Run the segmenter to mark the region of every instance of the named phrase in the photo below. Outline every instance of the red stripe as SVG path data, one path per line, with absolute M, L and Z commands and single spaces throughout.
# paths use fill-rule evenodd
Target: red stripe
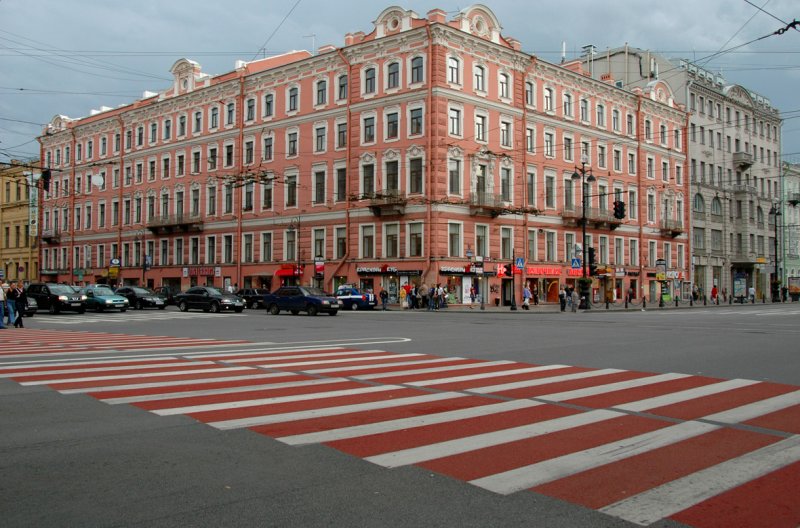
M 218 361 L 228 361 L 240 359 L 245 360 L 252 358 L 258 358 L 259 361 L 263 359 L 268 359 L 273 356 L 283 356 L 309 354 L 328 354 L 336 352 L 349 352 L 357 350 L 350 348 L 343 349 L 308 349 L 284 351 L 264 351 L 262 355 L 249 353 L 226 355 L 204 355 L 203 359 Z
M 224 409 L 216 411 L 208 411 L 188 414 L 191 417 L 202 422 L 212 422 L 260 416 L 280 414 L 298 411 L 302 411 L 386 400 L 404 397 L 418 396 L 424 393 L 413 389 L 398 389 L 394 390 L 344 396 L 278 404 L 272 404 L 242 408 Z
M 797 496 L 800 485 L 800 461 L 792 464 L 719 495 L 674 515 L 670 518 L 679 522 L 699 528 L 724 528 L 737 527 L 760 528 L 795 528 L 800 525 L 800 501 Z
M 489 447 L 422 463 L 422 467 L 460 479 L 470 480 L 506 471 L 612 442 L 667 427 L 670 423 L 636 416 L 623 416 L 616 418 L 531 438 Z
M 796 405 L 782 410 L 771 413 L 749 421 L 745 422 L 746 424 L 769 429 L 787 432 L 796 434 L 800 434 L 800 405 Z
M 61 390 L 96 387 L 100 388 L 108 386 L 127 385 L 145 383 L 157 383 L 161 382 L 189 380 L 195 379 L 199 380 L 218 377 L 226 377 L 231 375 L 240 373 L 249 374 L 254 374 L 260 371 L 255 369 L 231 372 L 224 371 L 216 372 L 203 372 L 201 369 L 196 372 L 179 375 L 175 375 L 152 377 L 128 378 L 121 378 L 109 380 L 89 380 L 80 382 L 58 383 L 52 383 L 47 385 L 56 390 Z
M 780 438 L 747 431 L 728 429 L 720 429 L 690 439 L 644 453 L 636 456 L 579 473 L 575 475 L 532 488 L 533 491 L 595 509 L 611 504 L 690 474 L 742 455 L 780 440 Z
M 398 407 L 351 413 L 329 417 L 316 418 L 276 424 L 270 424 L 251 428 L 256 432 L 274 437 L 278 437 L 316 432 L 406 418 L 410 418 L 443 412 L 476 407 L 497 403 L 493 400 L 476 396 L 474 397 L 462 397 L 439 401 L 421 403 Z
M 390 383 L 409 383 L 455 377 L 466 376 L 488 373 L 500 373 L 507 371 L 523 368 L 530 368 L 535 366 L 517 363 L 509 363 L 511 364 L 489 365 L 475 368 L 463 369 L 455 369 L 451 371 L 400 375 L 396 377 L 382 378 L 379 381 Z M 435 385 L 438 389 L 445 390 L 458 389 L 463 386 L 474 386 L 476 383 L 483 384 L 493 383 L 495 379 L 503 379 L 504 377 L 497 377 L 468 381 L 446 383 Z M 521 377 L 527 374 L 517 374 L 507 376 Z M 533 376 L 538 373 L 529 373 L 527 376 Z M 487 382 L 486 379 L 492 380 Z
M 515 374 L 495 377 L 461 381 L 432 385 L 429 387 L 434 387 L 439 390 L 467 390 L 478 387 L 493 386 L 505 383 L 539 379 L 588 371 L 589 369 L 581 367 L 567 367 L 553 370 L 549 370 Z M 513 365 L 506 368 L 509 370 L 520 368 L 520 365 Z M 524 364 L 521 367 L 525 368 Z
M 456 359 L 449 361 L 440 361 L 430 365 L 426 360 L 435 359 L 439 359 L 439 357 L 433 356 L 418 356 L 407 360 L 412 361 L 422 360 L 427 362 L 413 365 L 407 365 L 385 366 L 381 367 L 370 365 L 363 365 L 363 369 L 355 369 L 343 371 L 334 371 L 326 372 L 325 375 L 330 376 L 344 375 L 349 376 L 357 376 L 363 374 L 372 374 L 387 373 L 397 371 L 415 370 L 439 367 L 466 365 L 482 363 L 482 360 L 464 359 Z M 403 362 L 404 358 L 396 358 L 392 361 Z M 379 380 L 374 380 L 382 382 L 388 378 L 382 378 Z
M 189 369 L 199 371 L 224 367 L 223 365 L 214 364 L 200 365 L 190 362 L 185 363 L 187 364 L 168 367 L 141 368 L 125 370 L 119 370 L 109 366 L 108 370 L 88 372 L 73 372 L 57 374 L 47 374 L 10 378 L 19 382 L 44 381 L 51 380 L 55 381 L 75 378 L 76 377 L 84 378 L 120 375 L 126 376 L 140 374 L 150 374 L 175 371 L 183 371 Z
M 534 423 L 579 413 L 578 410 L 552 405 L 542 405 L 533 407 L 466 419 L 455 422 L 433 425 L 401 431 L 390 432 L 331 442 L 326 445 L 359 457 L 366 457 L 480 434 Z
M 234 380 L 219 382 L 200 382 L 192 384 L 169 386 L 159 386 L 146 388 L 130 389 L 122 389 L 106 391 L 101 390 L 88 393 L 89 395 L 99 399 L 106 399 L 157 394 L 165 394 L 189 391 L 239 387 L 241 386 L 260 385 L 266 382 L 271 383 L 279 383 L 315 379 L 309 376 L 297 374 L 287 374 L 284 376 L 269 378 L 262 378 Z M 230 376 L 250 376 L 258 372 L 250 371 L 237 371 L 230 373 Z
M 565 400 L 571 404 L 594 408 L 607 408 L 626 403 L 650 398 L 720 382 L 722 380 L 706 377 L 694 376 L 690 377 L 666 381 L 650 385 L 620 390 L 597 395 Z
M 790 392 L 796 391 L 798 387 L 774 383 L 764 382 L 735 389 L 670 405 L 648 410 L 647 412 L 655 415 L 671 417 L 686 420 L 690 420 L 731 409 Z
M 331 357 L 316 359 L 310 358 L 294 361 L 290 359 L 278 360 L 271 362 L 257 362 L 257 364 L 270 369 L 272 364 L 279 365 L 286 363 L 298 363 L 290 366 L 276 367 L 277 369 L 297 371 L 329 367 L 341 367 L 365 365 L 379 364 L 399 361 L 403 358 L 397 357 L 389 357 L 377 359 L 358 359 L 360 358 L 373 357 L 381 355 L 389 355 L 389 353 L 376 354 L 370 355 L 362 354 L 364 355 L 349 357 Z M 424 359 L 426 356 L 413 356 L 416 358 Z
M 552 383 L 491 393 L 511 398 L 529 398 L 547 394 L 551 394 L 580 389 L 606 384 L 652 376 L 652 373 L 647 373 L 631 371 L 624 371 L 622 372 L 607 374 L 585 378 Z M 586 371 L 594 369 L 583 369 Z
M 0 370 L 0 374 L 21 373 L 34 373 L 40 371 L 63 370 L 94 368 L 113 368 L 125 366 L 145 365 L 154 364 L 184 362 L 191 365 L 191 361 L 178 358 L 168 358 L 164 359 L 152 359 L 136 361 L 112 362 L 114 363 L 105 362 L 73 364 L 67 365 L 56 365 L 29 367 L 23 367 Z
M 308 386 L 275 388 L 268 387 L 273 381 L 262 380 L 262 389 L 255 391 L 240 392 L 168 399 L 135 403 L 132 405 L 148 410 L 169 409 L 173 408 L 231 402 L 305 394 L 329 391 L 344 390 L 364 387 L 364 385 L 356 382 L 334 382 Z

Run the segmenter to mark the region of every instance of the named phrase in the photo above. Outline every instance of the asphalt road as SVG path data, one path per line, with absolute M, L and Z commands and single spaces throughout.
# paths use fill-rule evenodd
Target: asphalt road
M 800 387 L 800 363 L 796 359 L 800 303 L 617 312 L 558 313 L 547 308 L 534 311 L 347 312 L 336 316 L 269 316 L 263 311 L 228 314 L 181 313 L 176 310 L 53 316 L 42 314 L 26 321 L 27 330 L 0 330 L 0 409 L 0 516 L 5 526 L 621 526 L 706 526 L 691 515 L 643 517 L 590 505 L 562 491 L 521 491 L 504 494 L 468 481 L 479 466 L 503 460 L 502 448 L 551 450 L 553 443 L 574 441 L 567 433 L 544 434 L 550 444 L 509 444 L 448 465 L 435 461 L 394 467 L 365 459 L 373 444 L 347 441 L 288 445 L 276 428 L 218 427 L 234 415 L 197 399 L 173 404 L 174 413 L 151 403 L 106 403 L 106 396 L 64 392 L 87 381 L 56 383 L 100 374 L 45 374 L 72 364 L 106 365 L 110 361 L 151 362 L 167 356 L 199 363 L 210 353 L 237 350 L 289 354 L 332 348 L 385 351 L 395 355 L 421 354 L 441 362 L 454 357 L 542 365 L 562 365 L 583 373 L 619 368 L 608 374 L 622 380 L 630 372 L 689 375 L 692 379 L 749 380 L 784 395 Z M 719 434 L 746 435 L 752 452 L 764 442 L 795 441 L 798 430 L 763 424 L 732 426 Z M 755 497 L 743 502 L 768 526 L 798 526 L 797 506 L 782 510 L 779 496 L 764 501 Z M 641 435 L 653 427 L 650 417 L 631 410 L 627 427 Z M 790 458 L 778 473 L 783 482 L 797 482 L 800 465 Z M 667 421 L 692 426 L 697 418 L 665 414 L 657 428 Z M 229 340 L 229 345 L 215 348 L 197 339 Z M 566 405 L 556 411 L 572 413 L 592 404 Z M 497 401 L 532 398 L 496 393 Z M 285 366 L 266 369 L 296 372 L 306 367 Z M 396 398 L 404 398 L 409 385 L 400 383 Z M 381 392 L 385 382 L 371 381 L 367 384 Z M 719 444 L 744 443 L 728 438 Z

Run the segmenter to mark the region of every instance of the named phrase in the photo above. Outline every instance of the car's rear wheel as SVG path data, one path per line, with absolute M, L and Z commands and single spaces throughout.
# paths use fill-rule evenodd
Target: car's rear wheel
M 210 306 L 210 311 L 213 313 L 219 313 L 220 311 L 220 304 L 216 302 L 212 302 Z
M 318 310 L 317 306 L 313 305 L 309 305 L 307 308 L 307 312 L 309 316 L 315 316 L 318 314 Z
M 135 306 L 136 309 L 139 310 L 143 310 L 144 306 L 142 302 L 142 300 L 137 300 Z
M 268 312 L 272 315 L 278 315 L 280 311 L 280 310 L 276 304 L 273 304 L 269 306 Z
M 184 301 L 182 301 L 178 303 L 178 307 L 181 312 L 187 312 L 188 310 L 188 304 Z
M 103 312 L 104 307 L 103 306 L 98 304 L 95 308 L 95 312 L 99 313 Z
M 54 315 L 59 313 L 59 309 L 58 308 L 55 304 L 51 304 L 48 309 L 48 311 L 49 313 Z
M 245 308 L 236 308 L 233 310 L 237 313 L 242 313 L 244 309 Z
M 159 306 L 158 308 L 159 310 L 163 310 L 167 307 L 165 306 Z
M 356 311 L 359 309 L 358 304 L 354 302 L 351 305 L 351 310 Z
M 336 316 L 338 314 L 338 310 L 335 310 L 328 313 L 330 314 L 328 315 L 332 316 Z

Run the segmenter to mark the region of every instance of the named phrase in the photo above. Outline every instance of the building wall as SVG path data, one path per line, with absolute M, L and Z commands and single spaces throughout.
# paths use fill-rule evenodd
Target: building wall
M 275 287 L 280 280 L 297 280 L 331 289 L 343 281 L 397 292 L 405 282 L 449 284 L 457 301 L 474 286 L 486 300 L 510 301 L 512 281 L 497 276 L 496 267 L 522 255 L 526 263 L 517 278 L 533 282 L 544 292 L 581 276 L 570 264 L 581 235 L 582 193 L 571 177 L 577 169 L 590 170 L 598 180 L 586 189 L 587 230 L 604 276 L 594 282 L 598 298 L 620 296 L 635 284 L 635 297 L 656 293 L 656 259 L 667 259 L 672 288 L 689 277 L 685 112 L 673 103 L 666 83 L 633 93 L 588 77 L 578 64 L 555 66 L 520 51 L 517 40 L 500 35 L 498 20 L 481 6 L 466 9 L 448 22 L 438 9 L 423 17 L 391 7 L 379 15 L 374 32 L 346 34 L 344 48 L 325 47 L 316 55 L 300 52 L 237 65 L 237 70 L 211 79 L 196 63 L 182 58 L 173 65 L 174 86 L 129 105 L 77 120 L 56 116 L 41 139 L 44 163 L 53 169 L 54 184 L 42 203 L 43 230 L 63 235 L 43 244 L 43 270 L 48 277 L 69 282 L 102 280 L 158 284 L 227 283 Z M 627 217 L 617 221 L 612 215 L 615 190 L 627 205 Z M 339 79 L 347 76 L 347 95 L 339 98 Z M 147 254 L 152 257 L 153 269 L 142 270 Z M 194 132 L 195 114 L 200 113 L 200 129 Z M 111 258 L 121 260 L 117 276 Z M 338 141 L 340 124 L 347 141 Z M 271 256 L 263 242 L 271 237 Z
M 28 163 L 12 160 L 9 166 L 0 168 L 0 261 L 2 265 L 3 279 L 9 282 L 19 280 L 29 282 L 37 278 L 38 268 L 38 253 L 35 221 L 31 222 L 31 207 L 36 205 L 31 203 L 31 199 L 36 197 L 35 187 L 31 193 L 32 167 L 38 166 L 38 161 Z

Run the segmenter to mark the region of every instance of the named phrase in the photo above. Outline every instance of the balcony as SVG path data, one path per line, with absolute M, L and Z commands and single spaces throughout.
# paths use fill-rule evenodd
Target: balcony
M 58 244 L 60 241 L 60 231 L 53 229 L 46 229 L 41 232 L 41 241 L 51 244 Z
M 608 209 L 602 208 L 586 207 L 586 215 L 587 225 L 591 225 L 595 228 L 604 228 L 614 230 L 622 224 L 622 220 L 615 218 L 612 211 Z M 574 226 L 581 224 L 581 220 L 583 216 L 583 210 L 582 206 L 566 205 L 562 211 L 562 217 L 564 225 Z
M 757 189 L 754 185 L 739 184 L 735 184 L 731 187 L 734 194 L 738 194 L 742 193 L 749 194 L 757 194 Z
M 168 234 L 178 232 L 185 232 L 202 231 L 204 223 L 200 214 L 178 214 L 174 215 L 157 216 L 148 220 L 147 227 L 153 234 Z
M 750 153 L 741 151 L 733 153 L 733 162 L 735 166 L 743 170 L 748 168 L 753 165 L 754 162 L 753 157 Z
M 734 264 L 741 264 L 752 265 L 756 263 L 756 256 L 755 252 L 737 251 L 730 255 L 731 262 Z
M 471 193 L 469 202 L 470 212 L 471 216 L 480 215 L 487 215 L 495 218 L 501 214 L 505 207 L 502 199 L 502 195 L 482 192 L 478 192 L 476 193 Z
M 787 202 L 794 207 L 796 207 L 799 203 L 800 205 L 800 193 L 789 193 L 787 197 Z
M 369 208 L 375 216 L 384 216 L 401 215 L 405 214 L 405 206 L 407 202 L 406 196 L 400 191 L 396 189 L 384 189 L 371 195 Z
M 666 219 L 662 220 L 659 227 L 662 235 L 667 236 L 674 238 L 685 232 L 683 221 L 679 219 Z

